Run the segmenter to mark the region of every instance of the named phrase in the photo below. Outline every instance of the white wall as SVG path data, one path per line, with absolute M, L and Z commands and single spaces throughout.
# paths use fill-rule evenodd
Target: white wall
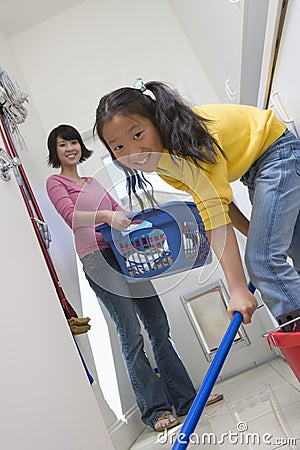
M 117 0 L 88 0 L 14 37 L 11 41 L 30 91 L 32 101 L 38 110 L 45 130 L 49 130 L 58 123 L 68 121 L 82 130 L 88 129 L 93 125 L 95 112 L 100 96 L 110 90 L 123 85 L 131 85 L 139 75 L 146 80 L 157 79 L 173 83 L 184 93 L 205 102 L 214 100 L 216 95 L 174 14 L 167 1 L 154 0 L 148 3 L 132 0 L 121 2 Z
M 16 183 L 1 180 L 1 207 L 2 211 L 0 241 L 2 258 L 1 265 L 1 301 L 2 323 L 0 331 L 1 351 L 0 369 L 1 375 L 0 391 L 1 395 L 0 422 L 0 447 L 7 450 L 39 450 L 65 449 L 82 450 L 87 444 L 90 450 L 114 450 L 102 416 L 59 303 L 26 210 Z
M 269 0 L 218 0 L 217 2 L 204 0 L 189 0 L 185 2 L 178 0 L 169 0 L 172 6 L 184 28 L 197 55 L 222 102 L 237 103 L 256 105 L 260 80 L 260 74 L 264 43 L 264 38 Z

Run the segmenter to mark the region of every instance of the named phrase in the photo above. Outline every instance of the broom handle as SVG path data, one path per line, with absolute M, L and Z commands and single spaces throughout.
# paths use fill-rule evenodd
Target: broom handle
M 200 388 L 188 413 L 182 427 L 172 448 L 172 450 L 182 450 L 187 448 L 190 436 L 193 432 L 200 418 L 207 401 L 217 379 L 237 333 L 242 321 L 243 317 L 240 312 L 235 312 L 231 321 L 223 337 L 219 347 L 208 370 Z M 255 288 L 250 281 L 248 287 L 250 292 L 254 294 Z

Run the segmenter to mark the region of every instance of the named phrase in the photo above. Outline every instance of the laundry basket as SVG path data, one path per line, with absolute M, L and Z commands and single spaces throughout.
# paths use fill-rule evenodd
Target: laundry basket
M 122 271 L 128 277 L 129 283 L 153 277 L 170 275 L 175 273 L 189 270 L 193 268 L 202 266 L 211 260 L 210 248 L 203 223 L 196 205 L 192 202 L 173 201 L 137 213 L 131 216 L 132 224 L 128 230 L 119 231 L 105 224 L 96 227 L 96 232 L 101 232 L 105 241 L 110 244 Z

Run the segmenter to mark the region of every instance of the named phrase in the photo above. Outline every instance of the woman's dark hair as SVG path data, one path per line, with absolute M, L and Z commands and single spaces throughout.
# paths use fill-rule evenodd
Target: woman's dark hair
M 57 153 L 57 138 L 59 137 L 65 140 L 77 140 L 80 144 L 82 153 L 80 158 L 79 163 L 87 159 L 91 156 L 93 152 L 87 149 L 84 143 L 80 134 L 74 127 L 70 125 L 62 124 L 53 129 L 50 133 L 48 137 L 47 144 L 49 152 L 48 159 L 48 165 L 54 168 L 60 168 L 61 166 Z
M 160 136 L 164 148 L 168 150 L 171 155 L 182 157 L 190 157 L 196 166 L 201 167 L 201 163 L 216 163 L 216 146 L 223 153 L 218 143 L 207 129 L 206 124 L 209 120 L 193 112 L 192 107 L 174 90 L 162 82 L 152 81 L 144 84 L 146 91 L 128 87 L 118 89 L 102 97 L 97 108 L 94 130 L 111 155 L 116 165 L 123 169 L 127 178 L 127 186 L 129 197 L 133 188 L 133 183 L 144 186 L 143 180 L 136 170 L 127 168 L 117 161 L 108 144 L 103 137 L 103 126 L 116 115 L 131 116 L 137 114 L 150 119 Z

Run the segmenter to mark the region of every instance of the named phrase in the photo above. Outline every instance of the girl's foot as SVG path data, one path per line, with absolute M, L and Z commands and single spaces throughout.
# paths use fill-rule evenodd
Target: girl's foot
M 155 431 L 160 432 L 174 427 L 180 424 L 180 422 L 174 417 L 170 411 L 168 412 L 166 412 L 163 416 L 159 417 L 155 423 L 154 422 L 153 428 Z

